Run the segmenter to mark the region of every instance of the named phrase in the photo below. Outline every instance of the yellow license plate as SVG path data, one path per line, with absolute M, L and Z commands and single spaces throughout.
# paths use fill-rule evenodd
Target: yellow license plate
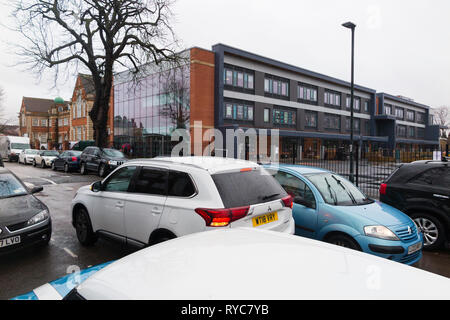
M 278 220 L 278 216 L 277 212 L 272 212 L 274 213 L 271 213 L 255 217 L 252 219 L 253 225 L 253 227 L 256 227 L 273 222 Z

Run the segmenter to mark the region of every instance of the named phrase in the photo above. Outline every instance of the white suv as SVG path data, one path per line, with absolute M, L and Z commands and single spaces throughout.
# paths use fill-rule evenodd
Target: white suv
M 252 162 L 233 159 L 208 157 L 174 157 L 137 160 L 131 161 L 118 168 L 102 181 L 79 189 L 72 202 L 73 223 L 80 243 L 84 245 L 93 245 L 99 234 L 138 246 L 150 245 L 187 234 L 226 227 L 244 227 L 271 230 L 293 234 L 295 229 L 292 214 L 292 199 L 272 176 L 263 168 Z

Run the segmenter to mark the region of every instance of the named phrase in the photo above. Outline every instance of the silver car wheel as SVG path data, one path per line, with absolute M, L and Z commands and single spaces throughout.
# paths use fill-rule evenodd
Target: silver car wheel
M 438 238 L 439 234 L 437 226 L 431 221 L 425 218 L 420 217 L 415 219 L 414 220 L 414 221 L 421 230 L 423 234 L 424 240 L 424 246 L 428 246 L 434 244 Z

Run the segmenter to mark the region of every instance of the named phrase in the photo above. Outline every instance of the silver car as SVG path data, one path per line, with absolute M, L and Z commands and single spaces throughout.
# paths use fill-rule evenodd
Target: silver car
M 59 152 L 55 150 L 43 150 L 38 152 L 39 153 L 34 156 L 33 162 L 33 166 L 39 166 L 42 168 L 50 167 L 54 159 L 55 159 L 59 156 Z
M 32 164 L 34 160 L 35 155 L 37 155 L 39 151 L 40 150 L 30 149 L 24 149 L 19 155 L 19 157 L 18 162 L 26 165 L 27 164 Z

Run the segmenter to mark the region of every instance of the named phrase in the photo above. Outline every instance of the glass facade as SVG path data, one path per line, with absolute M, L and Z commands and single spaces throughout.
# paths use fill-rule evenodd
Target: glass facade
M 116 82 L 114 86 L 114 147 L 119 149 L 132 150 L 132 157 L 152 157 L 164 155 L 169 155 L 175 143 L 171 143 L 171 133 L 177 129 L 189 129 L 190 117 L 190 68 L 188 64 L 174 68 L 154 70 L 138 80 L 133 80 L 130 73 L 123 73 L 116 76 Z

